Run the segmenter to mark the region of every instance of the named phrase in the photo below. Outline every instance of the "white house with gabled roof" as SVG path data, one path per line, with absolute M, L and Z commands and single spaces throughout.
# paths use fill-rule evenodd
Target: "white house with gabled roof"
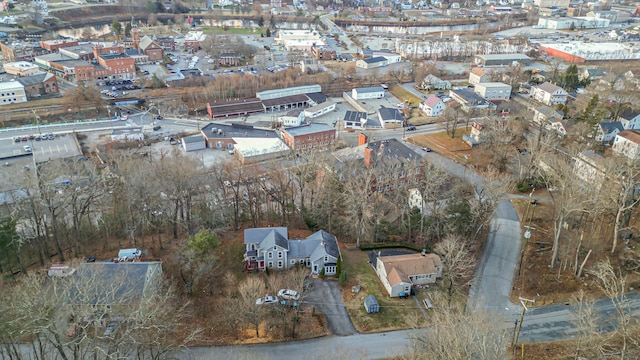
M 566 104 L 567 100 L 569 96 L 568 92 L 562 88 L 556 85 L 549 82 L 546 82 L 536 87 L 532 88 L 531 96 L 536 100 L 544 104 L 551 106 L 561 104 Z
M 439 116 L 443 113 L 446 108 L 446 106 L 442 99 L 432 94 L 424 101 L 419 104 L 419 109 L 424 112 L 426 116 L 435 117 Z

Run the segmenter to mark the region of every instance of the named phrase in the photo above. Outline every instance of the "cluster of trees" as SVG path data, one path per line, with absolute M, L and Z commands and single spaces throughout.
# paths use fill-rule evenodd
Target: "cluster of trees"
M 109 274 L 110 286 L 103 286 L 104 273 L 96 272 L 85 272 L 82 278 L 74 277 L 73 281 L 67 278 L 49 278 L 42 272 L 33 272 L 21 277 L 10 287 L 10 291 L 3 291 L 0 298 L 0 357 L 10 359 L 110 359 L 119 358 L 152 359 L 166 358 L 169 353 L 182 347 L 194 339 L 200 329 L 184 327 L 190 310 L 178 299 L 175 289 L 163 283 L 158 284 L 157 292 L 146 292 L 141 298 L 136 294 L 138 290 L 127 276 Z

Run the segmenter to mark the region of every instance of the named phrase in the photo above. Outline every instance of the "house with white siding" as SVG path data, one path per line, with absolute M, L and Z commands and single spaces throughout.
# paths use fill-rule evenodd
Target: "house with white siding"
M 324 231 L 320 230 L 304 239 L 289 239 L 287 227 L 269 227 L 267 228 L 252 228 L 244 230 L 244 238 L 245 250 L 244 259 L 246 271 L 273 269 L 285 270 L 299 264 L 311 269 L 313 274 L 335 275 L 337 270 L 337 262 L 340 255 L 336 237 Z
M 612 148 L 613 151 L 619 154 L 621 154 L 633 160 L 637 159 L 640 155 L 640 133 L 634 130 L 625 130 L 616 135 Z
M 419 104 L 419 109 L 424 112 L 426 116 L 435 117 L 439 116 L 443 113 L 446 108 L 446 106 L 442 99 L 432 94 L 424 101 Z
M 479 83 L 475 85 L 474 90 L 477 94 L 490 101 L 495 102 L 508 101 L 510 98 L 512 88 L 510 85 L 499 82 L 490 82 L 486 83 Z
M 481 83 L 489 82 L 489 75 L 487 71 L 482 68 L 478 67 L 474 67 L 469 74 L 469 77 L 468 82 L 473 85 Z
M 562 88 L 556 85 L 549 82 L 546 82 L 536 87 L 532 87 L 531 97 L 540 102 L 546 105 L 552 106 L 560 104 L 566 104 L 567 100 L 569 96 L 568 92 Z
M 435 254 L 424 254 L 416 253 L 412 254 L 387 256 L 378 256 L 376 262 L 376 272 L 383 285 L 391 297 L 398 297 L 401 293 L 410 294 L 412 286 L 419 285 L 434 284 L 437 278 L 442 276 L 443 265 L 439 256 Z
M 640 113 L 636 111 L 629 108 L 626 108 L 618 117 L 617 121 L 618 121 L 622 124 L 623 128 L 627 130 L 640 129 Z

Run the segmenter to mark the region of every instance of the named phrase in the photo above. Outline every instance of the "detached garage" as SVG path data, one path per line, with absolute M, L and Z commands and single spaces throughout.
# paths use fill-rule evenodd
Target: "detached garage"
M 181 140 L 182 146 L 187 152 L 192 151 L 194 151 L 207 148 L 204 139 L 201 135 L 192 135 L 194 136 L 183 137 Z

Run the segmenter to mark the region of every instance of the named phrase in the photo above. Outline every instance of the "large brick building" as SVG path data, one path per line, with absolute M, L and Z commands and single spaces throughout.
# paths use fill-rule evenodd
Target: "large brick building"
M 34 75 L 29 76 L 21 77 L 15 80 L 24 86 L 24 90 L 28 98 L 38 97 L 43 95 L 52 94 L 58 94 L 59 90 L 56 78 L 54 74 L 46 72 L 41 72 Z
M 336 138 L 336 129 L 326 124 L 310 124 L 301 126 L 284 129 L 281 132 L 282 139 L 293 151 L 301 151 L 328 148 L 333 145 Z
M 390 139 L 367 143 L 364 152 L 364 165 L 368 168 L 376 170 L 376 175 L 372 189 L 380 193 L 397 189 L 409 186 L 414 187 L 421 180 L 424 175 L 424 164 L 420 155 L 396 139 Z M 359 142 L 366 141 L 366 137 Z

